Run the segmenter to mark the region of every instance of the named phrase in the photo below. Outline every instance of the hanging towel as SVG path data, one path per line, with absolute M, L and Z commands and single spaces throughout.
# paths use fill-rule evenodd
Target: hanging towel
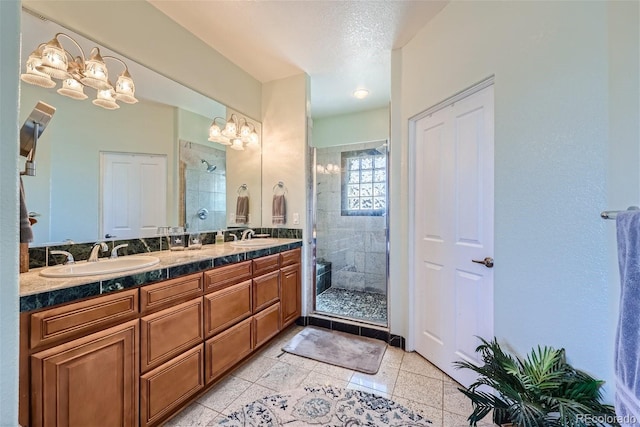
M 615 403 L 616 415 L 620 417 L 622 426 L 639 425 L 635 422 L 640 422 L 640 402 L 638 396 L 640 396 L 640 211 L 626 211 L 618 213 L 616 220 L 618 253 L 621 287 L 619 306 L 619 314 L 615 347 L 616 399 Z
M 236 215 L 235 222 L 239 224 L 245 224 L 248 222 L 249 206 L 249 197 L 245 195 L 239 195 L 237 198 L 236 211 Z
M 275 225 L 286 224 L 286 205 L 285 194 L 279 195 L 273 195 L 272 212 L 272 223 Z
M 20 216 L 19 225 L 20 239 L 20 243 L 27 243 L 33 241 L 33 234 L 30 221 L 29 220 L 27 207 L 26 206 L 24 190 L 22 181 L 22 177 L 20 177 L 19 200 L 20 207 L 19 205 Z

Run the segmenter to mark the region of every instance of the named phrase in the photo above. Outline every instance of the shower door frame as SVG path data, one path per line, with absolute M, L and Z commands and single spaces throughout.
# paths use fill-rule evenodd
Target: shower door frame
M 391 155 L 389 139 L 384 139 L 367 141 L 338 145 L 342 148 L 351 145 L 370 144 L 377 143 L 386 145 L 386 199 L 384 216 L 385 232 L 385 276 L 386 308 L 387 320 L 385 324 L 350 317 L 332 313 L 317 311 L 316 305 L 317 291 L 316 285 L 317 275 L 316 251 L 317 249 L 317 210 L 318 206 L 317 197 L 317 148 L 331 148 L 329 147 L 313 147 L 312 164 L 312 231 L 311 245 L 312 275 L 313 307 L 312 306 L 311 316 L 317 315 L 329 318 L 333 318 L 380 328 L 389 329 L 389 323 L 390 293 L 389 289 L 390 281 L 390 267 L 389 258 L 390 246 L 389 242 L 390 238 L 389 232 L 390 228 L 390 197 L 389 193 L 391 186 L 390 166 L 391 164 L 390 159 Z

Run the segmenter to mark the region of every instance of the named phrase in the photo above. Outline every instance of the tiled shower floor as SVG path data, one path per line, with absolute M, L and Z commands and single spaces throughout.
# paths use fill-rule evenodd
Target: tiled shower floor
M 383 294 L 343 289 L 341 288 L 331 287 L 320 294 L 316 296 L 316 311 L 333 315 L 371 322 L 387 326 L 387 296 Z

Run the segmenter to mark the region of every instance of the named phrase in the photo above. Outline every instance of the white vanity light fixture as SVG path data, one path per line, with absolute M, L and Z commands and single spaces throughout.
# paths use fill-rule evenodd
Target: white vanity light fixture
M 245 117 L 239 118 L 234 112 L 226 121 L 220 117 L 216 117 L 213 119 L 209 129 L 209 136 L 208 140 L 214 142 L 229 146 L 233 149 L 239 151 L 244 150 L 245 146 L 249 148 L 253 148 L 259 146 L 260 140 L 253 123 L 249 122 Z M 223 128 L 216 122 L 224 123 Z
M 57 92 L 62 95 L 78 100 L 82 100 L 88 98 L 84 91 L 85 86 L 96 89 L 97 97 L 92 103 L 107 109 L 120 108 L 116 101 L 133 104 L 139 101 L 135 98 L 135 87 L 126 63 L 117 57 L 109 56 L 102 56 L 98 47 L 91 48 L 90 57 L 87 61 L 83 50 L 77 42 L 70 36 L 64 33 L 58 33 L 49 42 L 41 44 L 32 52 L 27 60 L 25 73 L 20 76 L 24 82 L 47 88 L 53 88 L 57 83 L 51 79 L 62 80 L 62 86 Z M 124 70 L 120 75 L 115 86 L 108 80 L 108 70 L 105 63 L 105 59 L 111 59 L 124 66 Z M 80 56 L 74 57 L 61 45 L 59 38 L 63 37 L 71 41 L 80 52 Z
M 368 90 L 363 88 L 359 88 L 353 92 L 353 96 L 358 99 L 362 99 L 366 98 L 369 94 L 369 92 Z

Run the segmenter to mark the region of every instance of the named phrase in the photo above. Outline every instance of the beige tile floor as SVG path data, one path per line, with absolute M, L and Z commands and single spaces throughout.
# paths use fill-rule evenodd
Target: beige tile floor
M 280 348 L 303 327 L 293 326 L 283 332 L 265 348 L 259 351 L 248 361 L 232 372 L 212 389 L 165 424 L 165 426 L 205 426 L 214 425 L 224 416 L 237 410 L 248 403 L 265 396 L 308 385 L 331 385 L 361 390 L 389 398 L 421 414 L 432 422 L 433 427 L 464 427 L 469 425 L 465 418 L 471 413 L 471 406 L 467 398 L 457 390 L 458 384 L 418 354 L 391 347 L 387 348 L 379 372 L 373 376 L 285 353 Z M 485 426 L 493 426 L 487 416 Z

